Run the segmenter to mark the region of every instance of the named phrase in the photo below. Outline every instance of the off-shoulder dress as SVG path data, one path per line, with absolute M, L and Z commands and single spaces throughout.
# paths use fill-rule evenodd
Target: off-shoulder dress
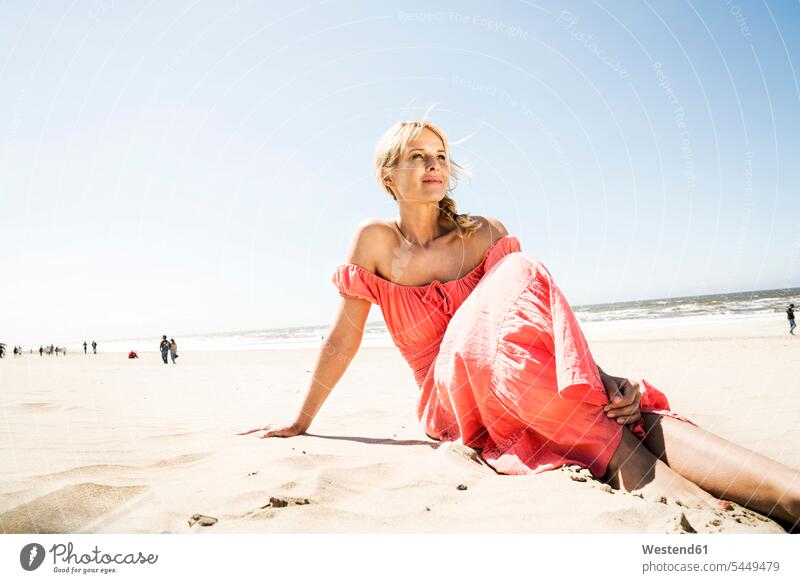
M 363 299 L 380 306 L 391 337 L 412 370 L 419 389 L 417 414 L 426 434 L 433 439 L 448 441 L 460 439 L 465 444 L 480 450 L 484 460 L 501 474 L 537 473 L 568 464 L 577 464 L 602 477 L 621 437 L 623 427 L 602 410 L 609 401 L 590 349 L 571 307 L 542 262 L 521 251 L 519 239 L 508 234 L 494 242 L 474 270 L 456 280 L 413 286 L 395 284 L 353 263 L 336 267 L 332 280 L 342 296 Z M 670 411 L 666 396 L 644 379 L 640 379 L 641 410 L 691 421 Z M 631 428 L 638 437 L 645 435 L 641 421 Z

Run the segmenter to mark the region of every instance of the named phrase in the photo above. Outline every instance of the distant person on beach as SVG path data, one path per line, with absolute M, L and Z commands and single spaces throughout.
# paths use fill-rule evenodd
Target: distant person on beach
M 138 358 L 138 353 L 137 355 L 136 351 L 133 350 L 129 352 L 128 357 L 130 359 L 134 359 Z
M 239 435 L 258 433 L 260 438 L 289 437 L 304 434 L 359 350 L 372 304 L 379 306 L 394 343 L 410 367 L 418 388 L 416 414 L 425 435 L 440 442 L 458 442 L 476 451 L 499 474 L 537 474 L 576 464 L 612 487 L 655 499 L 682 505 L 722 512 L 735 509 L 729 500 L 787 523 L 789 529 L 800 527 L 800 471 L 724 439 L 672 410 L 665 394 L 645 379 L 612 376 L 599 367 L 574 312 L 546 265 L 523 248 L 498 218 L 457 212 L 454 189 L 464 169 L 452 159 L 446 134 L 428 120 L 397 121 L 378 142 L 372 170 L 379 185 L 395 202 L 396 217 L 362 220 L 352 238 L 346 262 L 336 267 L 330 279 L 342 298 L 303 397 L 289 423 L 263 422 Z M 706 400 L 706 406 L 692 409 L 709 424 L 713 423 L 714 403 Z M 249 400 L 241 405 L 260 416 L 261 403 Z M 298 221 L 294 237 L 305 241 L 310 235 Z M 746 422 L 748 402 L 742 402 L 740 422 Z M 658 361 L 658 350 L 652 349 L 649 360 Z M 637 369 L 647 369 L 648 362 L 636 362 Z M 357 434 L 363 429 L 354 423 L 352 431 Z M 589 272 L 587 286 L 597 276 Z M 379 368 L 375 382 L 386 372 Z M 325 249 L 335 243 L 325 238 Z M 599 251 L 586 247 L 583 254 Z
M 40 357 L 43 355 L 44 351 L 43 347 L 40 345 L 39 351 Z
M 170 344 L 168 340 L 166 335 L 163 335 L 162 338 L 159 349 L 160 349 L 162 359 L 164 364 L 168 364 L 168 356 L 170 348 Z
M 171 338 L 169 342 L 169 348 L 171 359 L 173 364 L 176 364 L 176 360 L 178 356 L 177 353 L 177 345 L 174 339 Z
M 794 311 L 794 304 L 792 303 L 786 311 L 790 329 L 789 330 L 790 334 L 794 335 L 793 331 L 796 327 Z
M 91 345 L 93 349 L 93 353 L 96 354 L 97 354 L 97 345 L 96 341 L 93 341 L 91 344 Z
M 87 355 L 87 350 L 88 346 L 86 341 L 84 341 L 83 346 L 85 355 L 86 353 Z

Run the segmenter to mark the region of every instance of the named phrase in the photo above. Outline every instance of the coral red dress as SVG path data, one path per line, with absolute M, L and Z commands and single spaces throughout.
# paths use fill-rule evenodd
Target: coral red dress
M 569 304 L 543 264 L 520 250 L 518 238 L 508 235 L 494 242 L 479 265 L 461 279 L 418 286 L 397 285 L 355 264 L 338 265 L 332 279 L 342 296 L 363 299 L 380 306 L 390 335 L 412 369 L 420 389 L 417 414 L 428 437 L 449 442 L 461 438 L 464 444 L 481 450 L 481 457 L 500 474 L 536 473 L 575 463 L 602 477 L 622 435 L 622 427 L 602 411 L 608 399 L 589 347 Z M 641 410 L 688 420 L 671 412 L 665 395 L 641 378 Z M 644 434 L 641 421 L 632 429 L 640 438 Z

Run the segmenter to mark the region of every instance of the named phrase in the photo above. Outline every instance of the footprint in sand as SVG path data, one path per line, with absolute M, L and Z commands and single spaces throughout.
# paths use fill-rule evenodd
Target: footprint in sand
M 270 497 L 269 502 L 265 505 L 260 507 L 261 509 L 274 508 L 282 508 L 295 505 L 305 505 L 310 504 L 309 498 L 283 497 Z
M 611 486 L 596 479 L 587 468 L 583 468 L 577 465 L 567 465 L 559 467 L 562 472 L 567 474 L 570 480 L 581 483 L 586 483 L 588 486 L 613 495 L 615 491 Z
M 703 532 L 729 532 L 733 531 L 740 532 L 785 532 L 780 525 L 769 518 L 747 508 L 731 502 L 732 509 L 728 510 L 713 510 L 713 517 L 705 523 Z
M 200 514 L 195 514 L 190 517 L 188 524 L 190 528 L 196 524 L 200 524 L 200 526 L 206 527 L 215 525 L 218 521 L 217 518 L 204 515 Z
M 675 523 L 674 532 L 689 534 L 696 534 L 697 530 L 692 526 L 689 520 L 682 511 L 675 519 Z

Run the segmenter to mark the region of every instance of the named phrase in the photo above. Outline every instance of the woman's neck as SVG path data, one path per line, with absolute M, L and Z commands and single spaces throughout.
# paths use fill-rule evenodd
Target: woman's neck
M 401 203 L 399 209 L 399 217 L 396 221 L 401 233 L 408 242 L 425 248 L 434 240 L 448 233 L 440 224 L 440 211 L 438 203 Z

